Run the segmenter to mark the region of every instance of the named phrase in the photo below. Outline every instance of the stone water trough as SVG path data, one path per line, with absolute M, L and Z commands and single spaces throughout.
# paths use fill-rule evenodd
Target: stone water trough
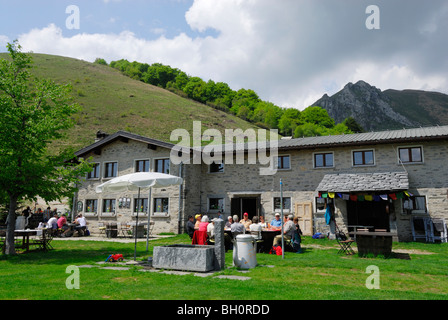
M 202 245 L 188 245 L 177 244 L 173 245 L 154 247 L 153 258 L 153 262 L 152 264 L 154 268 L 179 270 L 188 271 L 207 272 L 215 269 L 215 250 L 214 246 Z
M 215 246 L 205 245 L 196 245 L 178 244 L 154 247 L 152 266 L 158 269 L 167 269 L 187 271 L 206 272 L 214 270 L 220 270 L 224 269 L 225 250 L 224 245 L 224 221 L 218 218 L 215 222 Z

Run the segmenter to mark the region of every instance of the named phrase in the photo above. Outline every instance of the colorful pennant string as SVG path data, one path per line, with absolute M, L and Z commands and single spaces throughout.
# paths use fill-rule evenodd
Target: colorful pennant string
M 389 199 L 395 200 L 400 199 L 408 198 L 414 195 L 408 191 L 402 191 L 404 192 L 399 192 L 387 194 L 354 194 L 330 192 L 325 193 L 321 192 L 318 192 L 319 198 L 329 198 L 333 199 L 337 197 L 344 200 L 357 201 L 385 201 Z

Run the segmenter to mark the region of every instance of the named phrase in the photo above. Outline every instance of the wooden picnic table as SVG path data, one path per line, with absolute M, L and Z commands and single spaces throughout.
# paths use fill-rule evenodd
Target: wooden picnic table
M 369 254 L 373 254 L 374 256 L 381 255 L 387 256 L 391 255 L 392 251 L 392 242 L 393 236 L 396 236 L 396 233 L 391 232 L 379 231 L 371 231 L 373 232 L 365 231 L 359 231 L 355 232 L 350 232 L 349 234 L 350 236 L 354 235 L 355 236 L 358 249 L 358 253 L 361 257 Z
M 29 229 L 25 230 L 15 230 L 13 234 L 17 237 L 22 237 L 22 243 L 20 247 L 17 247 L 22 249 L 26 252 L 30 251 L 30 246 L 37 246 L 39 250 L 41 247 L 44 251 L 48 250 L 49 242 L 49 237 L 47 237 L 47 229 L 40 229 L 42 230 L 34 229 Z M 30 241 L 30 236 L 40 236 L 40 238 L 34 241 Z

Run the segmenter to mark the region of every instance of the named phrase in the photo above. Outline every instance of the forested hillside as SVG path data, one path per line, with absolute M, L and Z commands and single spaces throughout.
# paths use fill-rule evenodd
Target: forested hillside
M 336 125 L 334 121 L 325 110 L 317 106 L 311 106 L 301 112 L 296 108 L 282 108 L 270 102 L 261 100 L 255 90 L 247 89 L 232 90 L 227 83 L 221 82 L 216 83 L 212 80 L 205 81 L 199 77 L 187 75 L 182 70 L 158 63 L 151 64 L 136 62 L 131 62 L 123 60 L 112 61 L 109 66 L 134 79 L 166 89 L 180 96 L 194 100 L 219 110 L 232 114 L 257 126 L 268 129 L 278 129 L 281 135 L 298 137 L 307 136 L 349 133 L 356 132 L 362 129 L 353 119 L 347 119 L 341 123 Z M 108 65 L 103 59 L 97 59 L 96 63 Z

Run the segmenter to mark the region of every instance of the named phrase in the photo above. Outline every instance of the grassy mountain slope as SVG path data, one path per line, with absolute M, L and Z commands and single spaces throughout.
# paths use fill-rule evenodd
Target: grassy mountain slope
M 422 126 L 443 125 L 448 125 L 448 95 L 436 92 L 423 91 L 419 90 L 403 90 L 401 91 L 389 89 L 382 92 L 390 98 L 390 106 L 397 112 L 405 116 L 410 120 Z
M 38 77 L 51 79 L 60 84 L 70 83 L 74 89 L 72 95 L 77 103 L 82 106 L 82 111 L 74 116 L 76 123 L 75 127 L 69 130 L 67 139 L 63 143 L 78 149 L 94 142 L 95 134 L 99 130 L 109 133 L 113 133 L 119 130 L 124 130 L 163 141 L 170 142 L 170 135 L 173 129 L 182 128 L 188 130 L 192 136 L 193 121 L 201 121 L 203 131 L 209 128 L 217 129 L 224 135 L 224 129 L 239 128 L 243 130 L 250 128 L 259 129 L 254 125 L 234 116 L 188 99 L 183 98 L 166 90 L 132 79 L 109 67 L 71 58 L 41 54 L 33 54 L 34 68 L 30 71 Z M 8 58 L 7 54 L 0 54 L 0 58 Z

